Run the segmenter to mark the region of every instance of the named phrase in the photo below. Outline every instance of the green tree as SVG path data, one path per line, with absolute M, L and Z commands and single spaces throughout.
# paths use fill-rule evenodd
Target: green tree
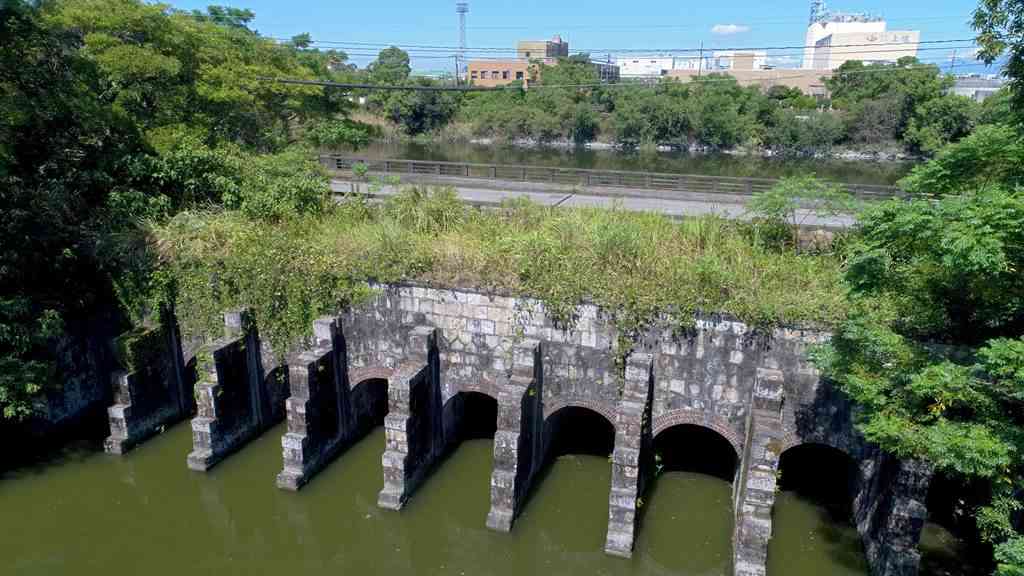
M 784 227 L 789 230 L 793 249 L 798 251 L 800 246 L 799 238 L 801 228 L 810 216 L 826 217 L 835 216 L 856 211 L 857 201 L 839 185 L 823 181 L 812 175 L 783 178 L 769 190 L 755 195 L 748 204 L 748 210 L 757 217 L 770 224 Z
M 376 59 L 367 68 L 371 82 L 379 84 L 389 84 L 396 85 L 401 84 L 408 79 L 411 73 L 410 59 L 408 53 L 396 47 L 392 46 L 381 51 Z
M 168 11 L 165 7 L 134 0 L 62 0 L 44 10 L 46 25 L 66 32 L 77 41 L 81 55 L 93 61 L 103 74 L 102 93 L 111 98 L 116 111 L 141 128 L 152 142 L 184 126 L 203 131 L 209 143 L 221 140 L 233 141 L 265 151 L 280 149 L 296 138 L 292 132 L 304 121 L 332 112 L 342 112 L 340 101 L 334 100 L 337 110 L 324 110 L 324 92 L 320 88 L 268 82 L 266 78 L 315 79 L 314 72 L 301 64 L 297 51 L 260 36 L 239 25 L 233 16 L 225 15 L 198 18 L 190 13 Z
M 828 153 L 834 144 L 838 143 L 844 136 L 844 128 L 842 120 L 835 114 L 828 112 L 786 109 L 780 108 L 775 111 L 765 135 L 765 145 L 776 154 L 783 156 L 801 156 L 812 157 Z
M 850 112 L 856 117 L 881 120 L 883 117 L 873 110 L 861 110 L 866 102 L 875 101 L 891 106 L 895 117 L 894 137 L 902 139 L 910 121 L 918 107 L 931 100 L 942 96 L 954 83 L 952 78 L 942 74 L 937 66 L 923 63 L 912 57 L 903 57 L 894 64 L 879 63 L 865 64 L 859 61 L 848 61 L 838 68 L 825 82 L 831 93 L 833 106 L 838 109 Z M 867 111 L 873 112 L 864 117 Z
M 426 90 L 403 90 L 380 95 L 376 98 L 382 114 L 391 121 L 400 126 L 409 135 L 423 134 L 447 125 L 459 109 L 459 94 L 448 91 Z M 418 78 L 407 82 L 411 86 L 426 88 L 435 88 L 439 86 L 438 82 L 425 78 Z
M 244 29 L 249 29 L 250 22 L 255 19 L 255 13 L 250 10 L 216 5 L 210 5 L 206 11 L 193 10 L 192 15 L 198 20 L 211 22 L 218 25 Z
M 991 185 L 998 185 L 1011 189 L 1016 186 L 1024 185 L 1024 165 L 1020 162 L 1024 155 L 1024 137 L 1013 127 L 1002 125 L 988 125 L 977 128 L 975 132 L 956 143 L 943 148 L 932 161 L 916 166 L 910 174 L 899 183 L 902 188 L 914 194 L 947 195 Z
M 983 537 L 997 547 L 1001 574 L 1014 574 L 1023 567 L 1013 557 L 1022 536 L 1013 529 L 1012 514 L 1019 509 L 1024 468 L 1024 308 L 1024 284 L 1019 281 L 1024 260 L 1024 192 L 987 188 L 934 202 L 927 200 L 891 201 L 868 210 L 860 219 L 861 227 L 852 243 L 846 281 L 850 289 L 851 314 L 836 332 L 830 344 L 815 352 L 816 363 L 860 406 L 858 426 L 868 440 L 903 458 L 923 458 L 954 478 L 983 480 L 990 486 L 992 498 L 975 512 Z
M 60 380 L 53 340 L 99 310 L 115 309 L 120 302 L 124 316 L 137 319 L 156 310 L 146 303 L 155 284 L 141 220 L 166 218 L 177 211 L 212 204 L 232 206 L 255 218 L 272 221 L 317 211 L 323 206 L 327 188 L 323 174 L 309 162 L 309 152 L 282 149 L 305 133 L 304 125 L 343 120 L 347 105 L 343 96 L 311 86 L 292 86 L 266 81 L 261 77 L 315 78 L 328 72 L 322 55 L 263 38 L 247 27 L 253 16 L 247 11 L 212 7 L 205 13 L 182 12 L 136 0 L 62 0 L 55 2 L 4 1 L 0 6 L 0 281 L 0 408 L 7 419 L 29 416 L 42 390 Z
M 989 65 L 1008 52 L 1008 60 L 1005 65 L 1004 72 L 1009 78 L 1016 111 L 1024 110 L 1024 44 L 1021 40 L 1024 35 L 1024 4 L 1019 0 L 981 0 L 973 16 L 973 26 L 978 35 L 976 41 L 981 48 L 978 57 Z
M 902 111 L 902 97 L 898 95 L 889 95 L 870 99 L 862 100 L 848 106 L 843 112 L 844 116 L 845 130 L 851 142 L 862 145 L 866 144 L 874 145 L 898 141 Z
M 908 124 L 904 138 L 906 143 L 912 150 L 929 155 L 935 154 L 947 144 L 955 142 L 968 135 L 972 131 L 978 115 L 978 106 L 974 101 L 966 97 L 950 94 L 924 102 L 918 106 Z
M 58 381 L 51 350 L 64 325 L 88 315 L 93 306 L 110 298 L 110 284 L 93 257 L 93 239 L 110 190 L 124 187 L 132 179 L 127 167 L 142 148 L 138 132 L 104 100 L 105 80 L 96 63 L 77 52 L 74 37 L 47 29 L 40 21 L 37 10 L 22 2 L 4 2 L 0 7 L 0 207 L 0 386 L 0 411 L 5 419 L 28 417 L 39 392 Z

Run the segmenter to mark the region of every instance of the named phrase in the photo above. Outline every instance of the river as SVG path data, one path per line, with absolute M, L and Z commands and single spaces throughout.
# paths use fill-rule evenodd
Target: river
M 605 457 L 569 455 L 558 458 L 544 473 L 511 534 L 494 533 L 483 526 L 488 509 L 492 443 L 489 439 L 465 441 L 443 461 L 400 514 L 379 509 L 375 502 L 382 483 L 380 460 L 385 438 L 381 427 L 343 454 L 298 494 L 275 489 L 274 478 L 281 465 L 280 424 L 206 474 L 187 471 L 184 459 L 192 444 L 189 424 L 180 423 L 123 458 L 104 454 L 98 441 L 77 442 L 42 461 L 0 474 L 0 575 L 245 575 L 262 574 L 517 575 L 529 574 L 718 576 L 730 573 L 732 517 L 730 483 L 697 473 L 671 472 L 660 475 L 646 495 L 633 559 L 623 560 L 603 554 L 610 469 Z M 866 567 L 856 532 L 849 523 L 834 520 L 817 505 L 792 493 L 782 493 L 777 504 L 769 574 L 775 576 L 866 575 Z
M 592 169 L 660 172 L 722 176 L 771 178 L 812 173 L 822 178 L 851 184 L 892 185 L 909 172 L 914 164 L 906 162 L 877 162 L 830 159 L 775 159 L 762 157 L 725 154 L 692 154 L 681 152 L 662 152 L 598 150 L 563 148 L 534 148 L 511 146 L 477 145 L 466 143 L 446 143 L 426 144 L 415 142 L 384 143 L 376 142 L 356 153 L 348 152 L 343 154 L 377 159 L 395 159 L 551 166 Z

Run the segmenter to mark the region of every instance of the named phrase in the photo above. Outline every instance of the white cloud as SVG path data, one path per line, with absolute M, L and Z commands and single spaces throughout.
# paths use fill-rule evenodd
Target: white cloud
M 711 28 L 711 33 L 718 35 L 731 35 L 745 33 L 750 31 L 750 27 L 745 25 L 731 24 L 717 24 Z

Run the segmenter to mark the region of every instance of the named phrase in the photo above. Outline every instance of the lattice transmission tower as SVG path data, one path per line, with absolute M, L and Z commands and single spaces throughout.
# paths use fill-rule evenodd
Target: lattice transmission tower
M 466 16 L 469 11 L 469 6 L 468 2 L 456 2 L 456 10 L 459 20 L 459 51 L 457 57 L 458 62 L 457 67 L 457 75 L 461 78 L 465 76 L 466 68 L 466 61 L 465 57 L 466 45 Z

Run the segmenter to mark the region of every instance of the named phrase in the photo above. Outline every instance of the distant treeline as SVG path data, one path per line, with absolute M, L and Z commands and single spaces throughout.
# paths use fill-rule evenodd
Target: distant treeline
M 1001 93 L 982 104 L 949 92 L 954 80 L 936 66 L 923 64 L 914 58 L 905 58 L 894 64 L 846 63 L 825 81 L 831 99 L 819 99 L 788 87 L 742 87 L 731 75 L 711 74 L 686 83 L 666 78 L 653 85 L 639 82 L 600 86 L 596 70 L 583 59 L 568 58 L 553 66 L 540 64 L 540 80 L 528 91 L 516 85 L 490 93 L 412 92 L 367 92 L 368 110 L 390 121 L 403 135 L 443 138 L 488 138 L 507 141 L 527 140 L 538 143 L 566 141 L 580 144 L 600 140 L 626 146 L 666 145 L 686 149 L 718 150 L 745 147 L 764 149 L 783 155 L 811 156 L 828 153 L 836 144 L 865 149 L 894 149 L 927 156 L 970 133 L 978 125 L 1005 121 L 1009 112 L 1009 95 Z M 450 81 L 409 77 L 409 56 L 397 48 L 388 48 L 365 70 L 350 70 L 351 74 L 371 83 L 439 85 Z

